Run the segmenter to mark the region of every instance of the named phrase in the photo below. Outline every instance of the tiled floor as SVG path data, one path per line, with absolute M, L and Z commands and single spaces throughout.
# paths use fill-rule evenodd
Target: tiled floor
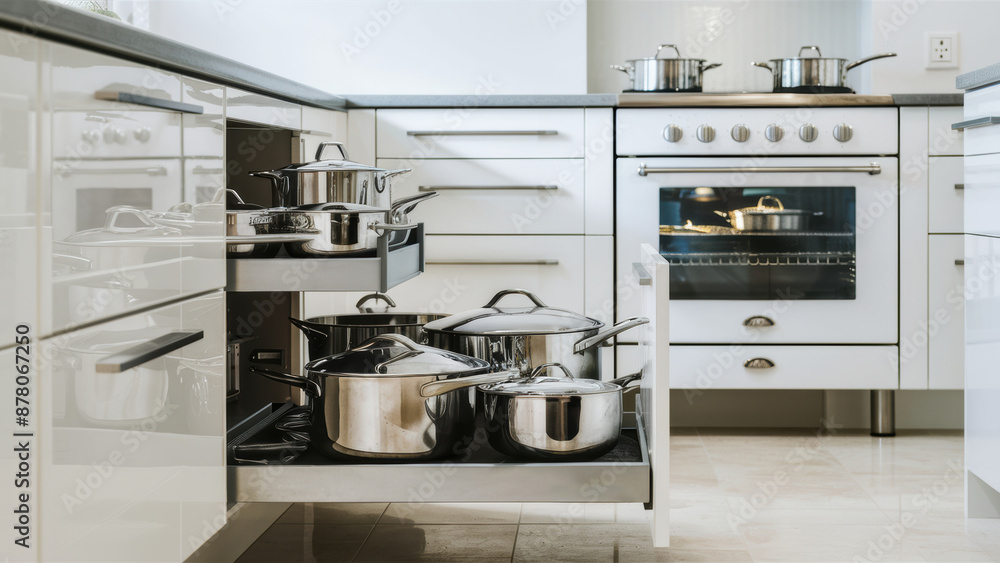
M 296 504 L 239 558 L 239 562 L 471 560 L 478 561 L 610 561 L 633 562 L 674 561 L 834 561 L 857 562 L 892 561 L 1000 561 L 1000 521 L 964 519 L 963 442 L 959 432 L 912 432 L 881 440 L 858 432 L 816 436 L 816 431 L 714 430 L 675 429 L 671 441 L 671 548 L 652 548 L 647 513 L 639 504 L 465 504 L 461 505 L 355 504 Z

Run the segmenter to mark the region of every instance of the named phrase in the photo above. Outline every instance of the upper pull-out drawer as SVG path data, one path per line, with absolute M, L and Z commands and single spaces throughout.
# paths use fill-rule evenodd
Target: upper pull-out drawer
M 226 91 L 226 119 L 234 119 L 252 123 L 274 126 L 285 129 L 300 130 L 302 126 L 302 110 L 300 105 L 229 87 Z
M 52 109 L 98 110 L 117 109 L 128 107 L 138 111 L 165 105 L 177 108 L 181 101 L 181 81 L 178 75 L 161 71 L 155 68 L 56 43 L 49 43 L 52 72 Z M 131 100 L 136 103 L 118 101 L 114 94 L 120 94 L 122 100 Z
M 1000 85 L 965 93 L 964 101 L 964 113 L 961 126 L 964 133 L 965 155 L 987 154 L 1000 152 L 1000 96 Z
M 413 221 L 425 223 L 427 232 L 435 234 L 584 234 L 584 161 L 580 159 L 519 159 L 433 160 L 411 161 L 379 159 L 377 165 L 390 170 L 413 166 L 413 172 L 396 177 L 391 185 L 394 200 L 434 190 L 439 194 L 437 198 L 419 206 L 411 215 Z
M 451 108 L 447 109 L 377 110 L 377 156 L 381 158 L 537 158 L 582 157 L 584 146 L 584 111 L 580 109 L 472 109 Z

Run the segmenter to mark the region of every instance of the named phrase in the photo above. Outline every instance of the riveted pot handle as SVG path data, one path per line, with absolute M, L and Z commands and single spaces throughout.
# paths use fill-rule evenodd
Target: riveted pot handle
M 784 210 L 783 203 L 776 197 L 772 195 L 765 195 L 758 200 L 757 209 L 763 209 L 776 208 L 779 210 Z M 773 202 L 776 205 L 766 205 L 764 204 L 769 201 Z
M 420 393 L 421 397 L 428 398 L 444 394 L 449 392 L 483 384 L 496 383 L 513 379 L 517 377 L 519 371 L 512 370 L 500 372 L 429 382 L 420 387 Z
M 627 388 L 633 382 L 641 380 L 642 376 L 642 372 L 638 372 L 627 376 L 625 376 L 611 380 L 610 383 L 616 384 L 623 388 Z M 637 389 L 637 387 L 633 387 L 628 390 Z
M 302 320 L 291 317 L 288 317 L 289 321 L 296 327 L 298 328 L 309 337 L 319 338 L 325 340 L 328 338 L 328 334 L 311 326 L 307 321 Z
M 305 390 L 307 394 L 315 398 L 320 398 L 322 395 L 322 389 L 319 384 L 305 377 L 266 369 L 251 365 L 248 369 L 253 372 L 275 381 L 291 385 Z
M 574 353 L 581 353 L 587 349 L 600 343 L 620 333 L 637 326 L 649 323 L 649 319 L 645 317 L 631 317 L 608 328 L 591 337 L 585 338 L 577 342 L 574 346 Z
M 386 303 L 387 308 L 396 308 L 397 306 L 395 302 L 387 294 L 376 292 L 364 296 L 357 302 L 356 307 L 360 313 L 373 312 L 372 308 L 364 308 L 362 307 L 368 300 L 380 300 Z
M 534 368 L 528 378 L 529 380 L 533 380 L 549 370 L 553 368 L 557 368 L 562 371 L 566 378 L 574 379 L 572 374 L 565 366 L 560 363 L 552 362 L 554 363 L 548 363 L 542 364 Z
M 631 78 L 633 77 L 634 67 L 628 67 L 621 65 L 614 64 L 609 66 L 611 69 L 620 71 L 625 73 Z
M 768 70 L 773 72 L 773 68 L 768 63 L 762 62 L 751 62 L 751 66 L 753 66 L 767 69 Z
M 526 290 L 520 289 L 508 289 L 506 290 L 502 290 L 496 294 L 494 296 L 483 308 L 492 308 L 505 296 L 513 294 L 518 294 L 526 296 L 538 307 L 547 307 L 536 295 Z
M 320 143 L 317 149 L 315 160 L 323 160 L 322 155 L 328 147 L 334 146 L 338 148 L 343 160 L 349 160 L 344 143 L 335 141 L 328 141 Z

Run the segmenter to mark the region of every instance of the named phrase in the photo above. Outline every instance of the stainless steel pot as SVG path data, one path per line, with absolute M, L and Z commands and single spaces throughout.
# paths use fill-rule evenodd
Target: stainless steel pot
M 810 216 L 821 216 L 823 212 L 816 212 L 794 209 L 785 209 L 781 201 L 776 197 L 768 195 L 760 198 L 756 207 L 747 207 L 729 211 L 723 211 L 715 210 L 714 213 L 723 217 L 736 229 L 740 231 L 757 232 L 783 231 L 788 232 L 803 232 L 808 230 Z M 765 205 L 766 201 L 772 201 L 773 205 Z
M 650 321 L 643 317 L 633 317 L 608 328 L 600 321 L 561 309 L 547 307 L 535 294 L 519 289 L 499 291 L 483 308 L 468 311 L 428 323 L 424 327 L 430 345 L 486 360 L 495 369 L 515 369 L 526 378 L 541 364 L 559 363 L 580 379 L 600 379 L 600 344 L 619 333 Z M 505 297 L 514 294 L 524 295 L 533 302 L 534 307 L 501 307 L 497 304 Z
M 359 313 L 316 317 L 304 320 L 289 318 L 290 322 L 301 330 L 307 336 L 309 359 L 315 359 L 345 351 L 379 334 L 391 333 L 400 334 L 419 342 L 423 337 L 422 327 L 427 323 L 448 316 L 440 314 L 388 312 L 397 305 L 389 296 L 381 293 L 372 293 L 361 298 L 356 305 Z M 388 306 L 384 312 L 373 312 L 369 307 L 366 312 L 364 305 L 371 300 L 383 300 Z
M 822 58 L 819 46 L 802 46 L 798 57 L 779 59 L 771 59 L 769 63 L 752 61 L 752 65 L 770 70 L 773 74 L 773 92 L 807 92 L 828 89 L 851 91 L 846 85 L 846 72 L 858 66 L 880 58 L 895 57 L 896 53 L 886 53 L 869 56 L 850 63 L 845 59 L 837 58 Z M 817 57 L 801 57 L 803 51 L 814 50 Z
M 479 385 L 478 408 L 483 413 L 486 430 L 490 445 L 500 452 L 519 459 L 547 461 L 584 461 L 598 458 L 612 450 L 618 442 L 621 433 L 623 389 L 630 383 L 639 379 L 641 373 L 606 382 L 575 379 L 565 367 L 558 364 L 544 364 L 535 368 L 529 377 L 510 381 Z M 564 372 L 564 377 L 543 377 L 544 372 L 556 367 Z
M 342 142 L 322 142 L 318 148 L 315 161 L 301 164 L 293 164 L 281 169 L 265 172 L 252 172 L 251 175 L 262 176 L 273 174 L 285 177 L 295 177 L 297 188 L 297 204 L 304 205 L 323 203 L 348 203 L 383 208 L 389 207 L 391 199 L 391 192 L 389 179 L 393 176 L 411 171 L 409 169 L 389 170 L 350 161 Z M 340 154 L 341 159 L 322 159 L 328 148 L 337 148 Z
M 650 58 L 627 60 L 627 66 L 611 65 L 612 69 L 626 73 L 632 83 L 629 91 L 646 92 L 663 92 L 667 91 L 684 92 L 701 92 L 703 88 L 703 72 L 721 66 L 721 63 L 706 64 L 704 59 L 682 58 L 676 45 L 665 44 L 657 46 L 657 54 Z M 673 49 L 677 58 L 659 58 L 664 48 Z
M 415 461 L 437 459 L 461 453 L 474 434 L 475 412 L 475 385 L 509 379 L 514 373 L 489 373 L 488 362 L 417 344 L 400 334 L 382 334 L 372 338 L 352 350 L 306 363 L 304 377 L 250 366 L 249 370 L 271 379 L 301 388 L 313 399 L 310 430 L 310 446 L 331 458 L 394 461 Z
M 223 195 L 228 197 L 226 216 L 226 253 L 228 258 L 267 258 L 275 256 L 280 249 L 284 239 L 273 236 L 281 232 L 279 221 L 282 216 L 271 212 L 261 206 L 244 202 L 237 192 L 227 189 Z

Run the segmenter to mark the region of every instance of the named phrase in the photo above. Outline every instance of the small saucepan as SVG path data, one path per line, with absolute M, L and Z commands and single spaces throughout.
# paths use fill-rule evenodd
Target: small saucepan
M 682 58 L 676 45 L 665 44 L 657 46 L 657 53 L 652 57 L 626 61 L 628 66 L 611 65 L 612 69 L 626 73 L 631 83 L 631 88 L 626 91 L 643 92 L 701 92 L 703 88 L 703 72 L 721 66 L 721 63 L 706 64 L 705 59 Z M 661 51 L 668 48 L 676 53 L 676 58 L 660 58 Z
M 773 93 L 822 93 L 853 92 L 846 84 L 846 75 L 848 71 L 862 64 L 878 59 L 897 56 L 895 53 L 886 53 L 869 56 L 850 63 L 844 58 L 823 58 L 819 46 L 802 46 L 799 52 L 799 56 L 781 59 L 772 59 L 768 62 L 752 62 L 750 65 L 768 69 L 773 73 Z M 802 52 L 811 50 L 816 52 L 816 57 L 802 57 Z

